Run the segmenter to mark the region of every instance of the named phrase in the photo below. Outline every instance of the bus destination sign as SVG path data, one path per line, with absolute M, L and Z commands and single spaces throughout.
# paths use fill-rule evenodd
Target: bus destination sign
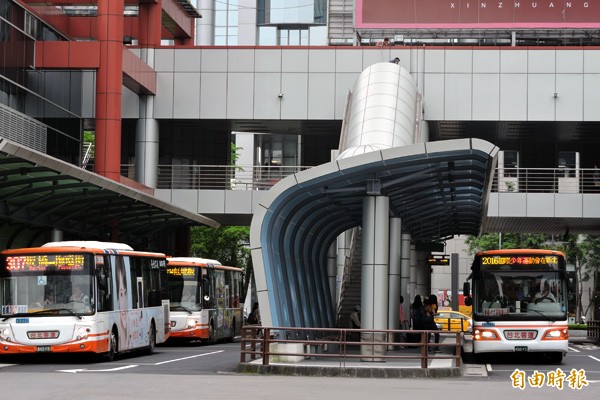
M 191 277 L 195 277 L 197 272 L 197 268 L 187 267 L 168 267 L 167 271 L 169 275 L 178 276 Z
M 485 256 L 481 258 L 481 264 L 484 265 L 550 265 L 554 265 L 558 263 L 558 257 L 554 256 L 505 256 L 493 257 Z
M 82 270 L 84 267 L 85 258 L 83 254 L 40 254 L 36 255 L 10 256 L 6 257 L 6 269 L 9 271 L 18 272 L 37 271 L 42 272 L 48 269 L 69 271 L 72 270 Z

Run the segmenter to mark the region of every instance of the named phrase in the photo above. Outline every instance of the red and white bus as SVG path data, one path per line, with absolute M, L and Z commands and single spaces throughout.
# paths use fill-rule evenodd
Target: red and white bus
M 476 254 L 472 265 L 473 353 L 477 354 L 501 352 L 523 352 L 549 355 L 551 362 L 560 363 L 568 350 L 568 301 L 566 268 L 564 254 L 557 251 L 536 249 L 485 250 Z M 470 289 L 467 281 L 463 292 L 468 296 Z
M 150 353 L 154 351 L 155 345 L 166 341 L 169 334 L 169 305 L 166 278 L 166 258 L 165 254 L 135 251 L 126 244 L 88 241 L 50 242 L 40 247 L 7 250 L 0 252 L 0 355 L 47 352 L 54 353 L 83 352 L 103 354 L 107 360 L 113 360 L 117 353 L 144 348 Z
M 199 340 L 209 342 L 224 339 L 232 340 L 240 333 L 243 319 L 241 298 L 243 274 L 240 268 L 228 267 L 215 260 L 191 257 L 176 257 L 168 259 L 167 269 L 170 298 L 170 309 L 171 339 Z

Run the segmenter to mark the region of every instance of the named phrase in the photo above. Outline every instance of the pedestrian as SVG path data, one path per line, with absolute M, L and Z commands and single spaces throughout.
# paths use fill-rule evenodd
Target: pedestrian
M 437 300 L 437 296 L 432 295 L 427 298 L 424 306 L 423 321 L 423 328 L 421 329 L 428 330 L 437 331 L 438 329 L 437 325 L 434 319 L 438 309 Z M 437 344 L 430 351 L 434 352 L 438 352 L 439 348 L 437 345 L 439 343 L 440 337 L 439 332 L 433 333 L 434 337 L 434 342 Z M 431 333 L 427 335 L 427 342 L 429 343 L 431 339 Z
M 400 61 L 399 57 L 395 57 L 395 58 L 389 61 L 390 63 L 399 64 L 400 62 Z
M 412 304 L 411 305 L 411 322 L 413 330 L 423 330 L 423 317 L 424 309 L 422 301 L 420 295 L 416 295 Z M 412 333 L 407 335 L 407 342 L 416 343 L 420 341 L 421 333 Z
M 247 324 L 250 325 L 257 325 L 261 323 L 259 308 L 259 303 L 255 302 L 250 313 L 247 318 Z

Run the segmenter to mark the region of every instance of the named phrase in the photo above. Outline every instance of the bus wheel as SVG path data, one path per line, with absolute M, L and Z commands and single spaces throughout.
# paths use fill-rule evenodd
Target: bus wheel
M 156 331 L 154 323 L 152 321 L 150 328 L 149 335 L 149 339 L 147 351 L 148 354 L 153 354 L 155 350 L 156 342 Z
M 553 353 L 549 353 L 548 355 L 550 363 L 555 364 L 561 364 L 563 359 L 563 354 L 560 352 L 555 352 Z
M 117 333 L 115 329 L 113 329 L 110 334 L 109 341 L 109 347 L 108 351 L 105 355 L 104 357 L 105 361 L 111 362 L 114 361 L 118 351 L 118 338 Z

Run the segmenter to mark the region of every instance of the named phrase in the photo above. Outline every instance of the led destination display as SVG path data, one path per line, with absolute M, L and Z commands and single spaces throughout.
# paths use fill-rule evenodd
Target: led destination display
M 62 270 L 81 270 L 84 268 L 85 258 L 84 254 L 43 254 L 39 255 L 10 256 L 6 257 L 6 269 L 13 272 L 44 271 L 47 269 Z

